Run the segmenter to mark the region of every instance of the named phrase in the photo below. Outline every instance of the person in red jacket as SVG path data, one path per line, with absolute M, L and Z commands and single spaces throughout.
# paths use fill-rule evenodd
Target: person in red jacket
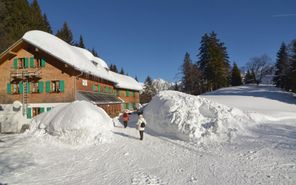
M 123 118 L 124 128 L 126 128 L 128 124 L 129 118 L 129 116 L 127 112 L 124 112 L 123 114 Z

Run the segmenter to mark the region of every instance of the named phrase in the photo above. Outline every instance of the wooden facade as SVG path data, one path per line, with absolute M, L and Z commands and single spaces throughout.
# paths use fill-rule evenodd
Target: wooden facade
M 115 83 L 95 76 L 84 73 L 68 65 L 62 61 L 23 40 L 19 40 L 7 50 L 0 55 L 0 104 L 10 104 L 17 100 L 18 100 L 27 105 L 26 110 L 27 117 L 30 118 L 40 113 L 49 111 L 55 106 L 61 103 L 67 103 L 72 102 L 77 99 L 77 91 L 86 91 L 94 93 L 103 93 L 114 96 L 120 97 L 124 102 L 125 108 L 133 108 L 125 105 L 134 105 L 139 102 L 139 93 L 134 91 L 121 89 L 115 89 Z M 97 104 L 99 106 L 103 108 L 110 116 L 114 116 L 122 110 L 122 102 L 102 102 Z M 128 91 L 131 93 L 125 94 Z

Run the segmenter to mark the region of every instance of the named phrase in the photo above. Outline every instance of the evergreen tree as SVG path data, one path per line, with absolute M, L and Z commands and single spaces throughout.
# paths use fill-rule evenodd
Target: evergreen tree
M 229 82 L 229 68 L 230 68 L 226 46 L 225 48 L 224 43 L 219 41 L 215 32 L 212 32 L 210 35 L 206 34 L 202 37 L 198 57 L 199 55 L 199 60 L 197 64 L 203 75 L 207 87 L 206 87 L 208 91 L 214 90 L 223 87 L 228 86 Z
M 192 80 L 192 76 L 191 78 L 192 74 L 191 73 L 193 65 L 188 52 L 186 52 L 184 59 L 184 61 L 182 67 L 183 76 L 182 79 L 182 91 L 186 93 L 191 94 L 193 89 L 192 84 L 193 86 Z
M 244 82 L 245 84 L 256 83 L 255 80 L 254 74 L 252 73 L 248 70 L 244 78 Z
M 277 54 L 277 58 L 275 66 L 276 69 L 275 74 L 275 78 L 274 76 L 273 81 L 276 85 L 276 86 L 287 90 L 288 84 L 287 85 L 288 80 L 287 78 L 288 76 L 289 58 L 288 57 L 287 48 L 285 44 L 283 42 Z
M 201 73 L 197 65 L 193 64 L 190 58 L 190 57 L 189 53 L 186 52 L 184 59 L 184 61 L 182 67 L 182 71 L 183 75 L 182 80 L 182 91 L 186 93 L 191 94 L 197 95 L 202 93 L 202 80 Z
M 69 44 L 72 45 L 73 43 L 73 36 L 72 32 L 69 27 L 67 23 L 68 22 L 64 22 L 63 27 L 61 29 L 57 31 L 56 36 L 63 40 Z
M 0 3 L 0 52 L 1 52 L 8 48 L 8 47 L 19 39 L 28 31 L 36 29 L 45 31 L 50 32 L 50 27 L 45 14 L 45 17 L 43 16 L 39 6 L 37 0 L 33 0 L 31 6 L 27 0 L 1 0 Z
M 82 35 L 80 35 L 78 46 L 78 47 L 82 48 L 86 48 L 85 47 Z
M 110 64 L 110 65 L 109 69 L 114 72 L 117 73 L 118 73 L 117 66 L 114 64 Z
M 33 0 L 33 1 L 30 7 L 31 24 L 30 26 L 32 30 L 40 30 L 48 32 L 51 30 L 48 30 L 48 25 L 47 16 L 46 19 L 47 23 L 46 24 L 44 16 L 42 16 L 42 13 L 39 5 L 37 0 Z
M 1 52 L 8 48 L 9 46 L 19 39 L 28 31 L 32 29 L 31 26 L 31 15 L 30 8 L 29 4 L 27 0 L 1 0 L 0 8 L 4 9 L 2 10 L 0 14 L 0 27 L 4 32 L 0 32 L 0 42 L 1 40 L 0 48 Z
M 153 86 L 153 81 L 151 77 L 149 76 L 148 75 L 146 79 L 145 79 L 143 91 L 141 95 L 140 96 L 141 103 L 147 103 L 151 101 L 152 97 L 156 94 L 156 90 Z
M 121 69 L 119 73 L 124 75 L 125 73 L 122 67 L 121 68 Z
M 45 30 L 43 30 L 51 34 L 53 33 L 49 22 L 45 13 L 44 12 L 43 18 L 45 26 Z
M 234 63 L 233 66 L 231 74 L 231 85 L 234 86 L 238 86 L 242 85 L 242 82 L 241 73 L 236 63 Z
M 135 76 L 135 79 L 138 83 L 138 79 L 137 76 Z
M 95 57 L 99 57 L 99 56 L 95 49 L 93 48 L 92 47 L 91 52 Z
M 288 77 L 287 81 L 288 79 L 288 84 L 289 84 L 287 88 L 290 89 L 294 92 L 296 92 L 296 41 L 292 41 L 291 56 L 289 60 L 289 68 Z

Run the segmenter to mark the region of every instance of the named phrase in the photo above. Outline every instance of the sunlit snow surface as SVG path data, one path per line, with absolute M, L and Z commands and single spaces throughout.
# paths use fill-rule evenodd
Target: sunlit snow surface
M 163 93 L 154 98 L 154 102 L 145 109 L 144 114 L 148 123 L 145 132 L 143 141 L 139 141 L 139 134 L 135 127 L 137 115 L 133 114 L 127 128 L 123 128 L 118 119 L 112 120 L 116 127 L 111 127 L 111 136 L 110 142 L 99 142 L 92 144 L 81 142 L 70 143 L 60 139 L 58 135 L 46 134 L 47 129 L 43 129 L 46 135 L 36 135 L 37 132 L 28 133 L 19 135 L 0 135 L 0 183 L 6 184 L 175 184 L 179 185 L 188 184 L 269 184 L 296 184 L 296 114 L 295 97 L 290 93 L 286 93 L 272 87 L 241 86 L 223 89 L 198 97 L 176 93 L 169 91 Z M 218 126 L 215 132 L 209 127 L 203 128 L 200 123 L 205 123 L 210 120 L 216 120 Z M 82 118 L 91 116 L 85 112 L 75 112 L 71 115 Z M 229 137 L 226 131 L 230 128 L 236 128 L 236 132 L 231 132 L 233 137 Z M 158 112 L 151 111 L 152 104 L 157 105 Z M 99 128 L 100 132 L 109 133 L 106 128 Z M 195 133 L 191 132 L 190 126 L 195 128 Z M 200 137 L 204 132 L 211 133 Z M 188 106 L 184 106 L 184 101 Z M 219 122 L 220 117 L 223 121 Z

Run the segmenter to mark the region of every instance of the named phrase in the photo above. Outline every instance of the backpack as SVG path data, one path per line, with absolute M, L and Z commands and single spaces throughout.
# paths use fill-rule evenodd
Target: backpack
M 140 127 L 144 128 L 145 127 L 145 123 L 142 121 L 140 125 Z

